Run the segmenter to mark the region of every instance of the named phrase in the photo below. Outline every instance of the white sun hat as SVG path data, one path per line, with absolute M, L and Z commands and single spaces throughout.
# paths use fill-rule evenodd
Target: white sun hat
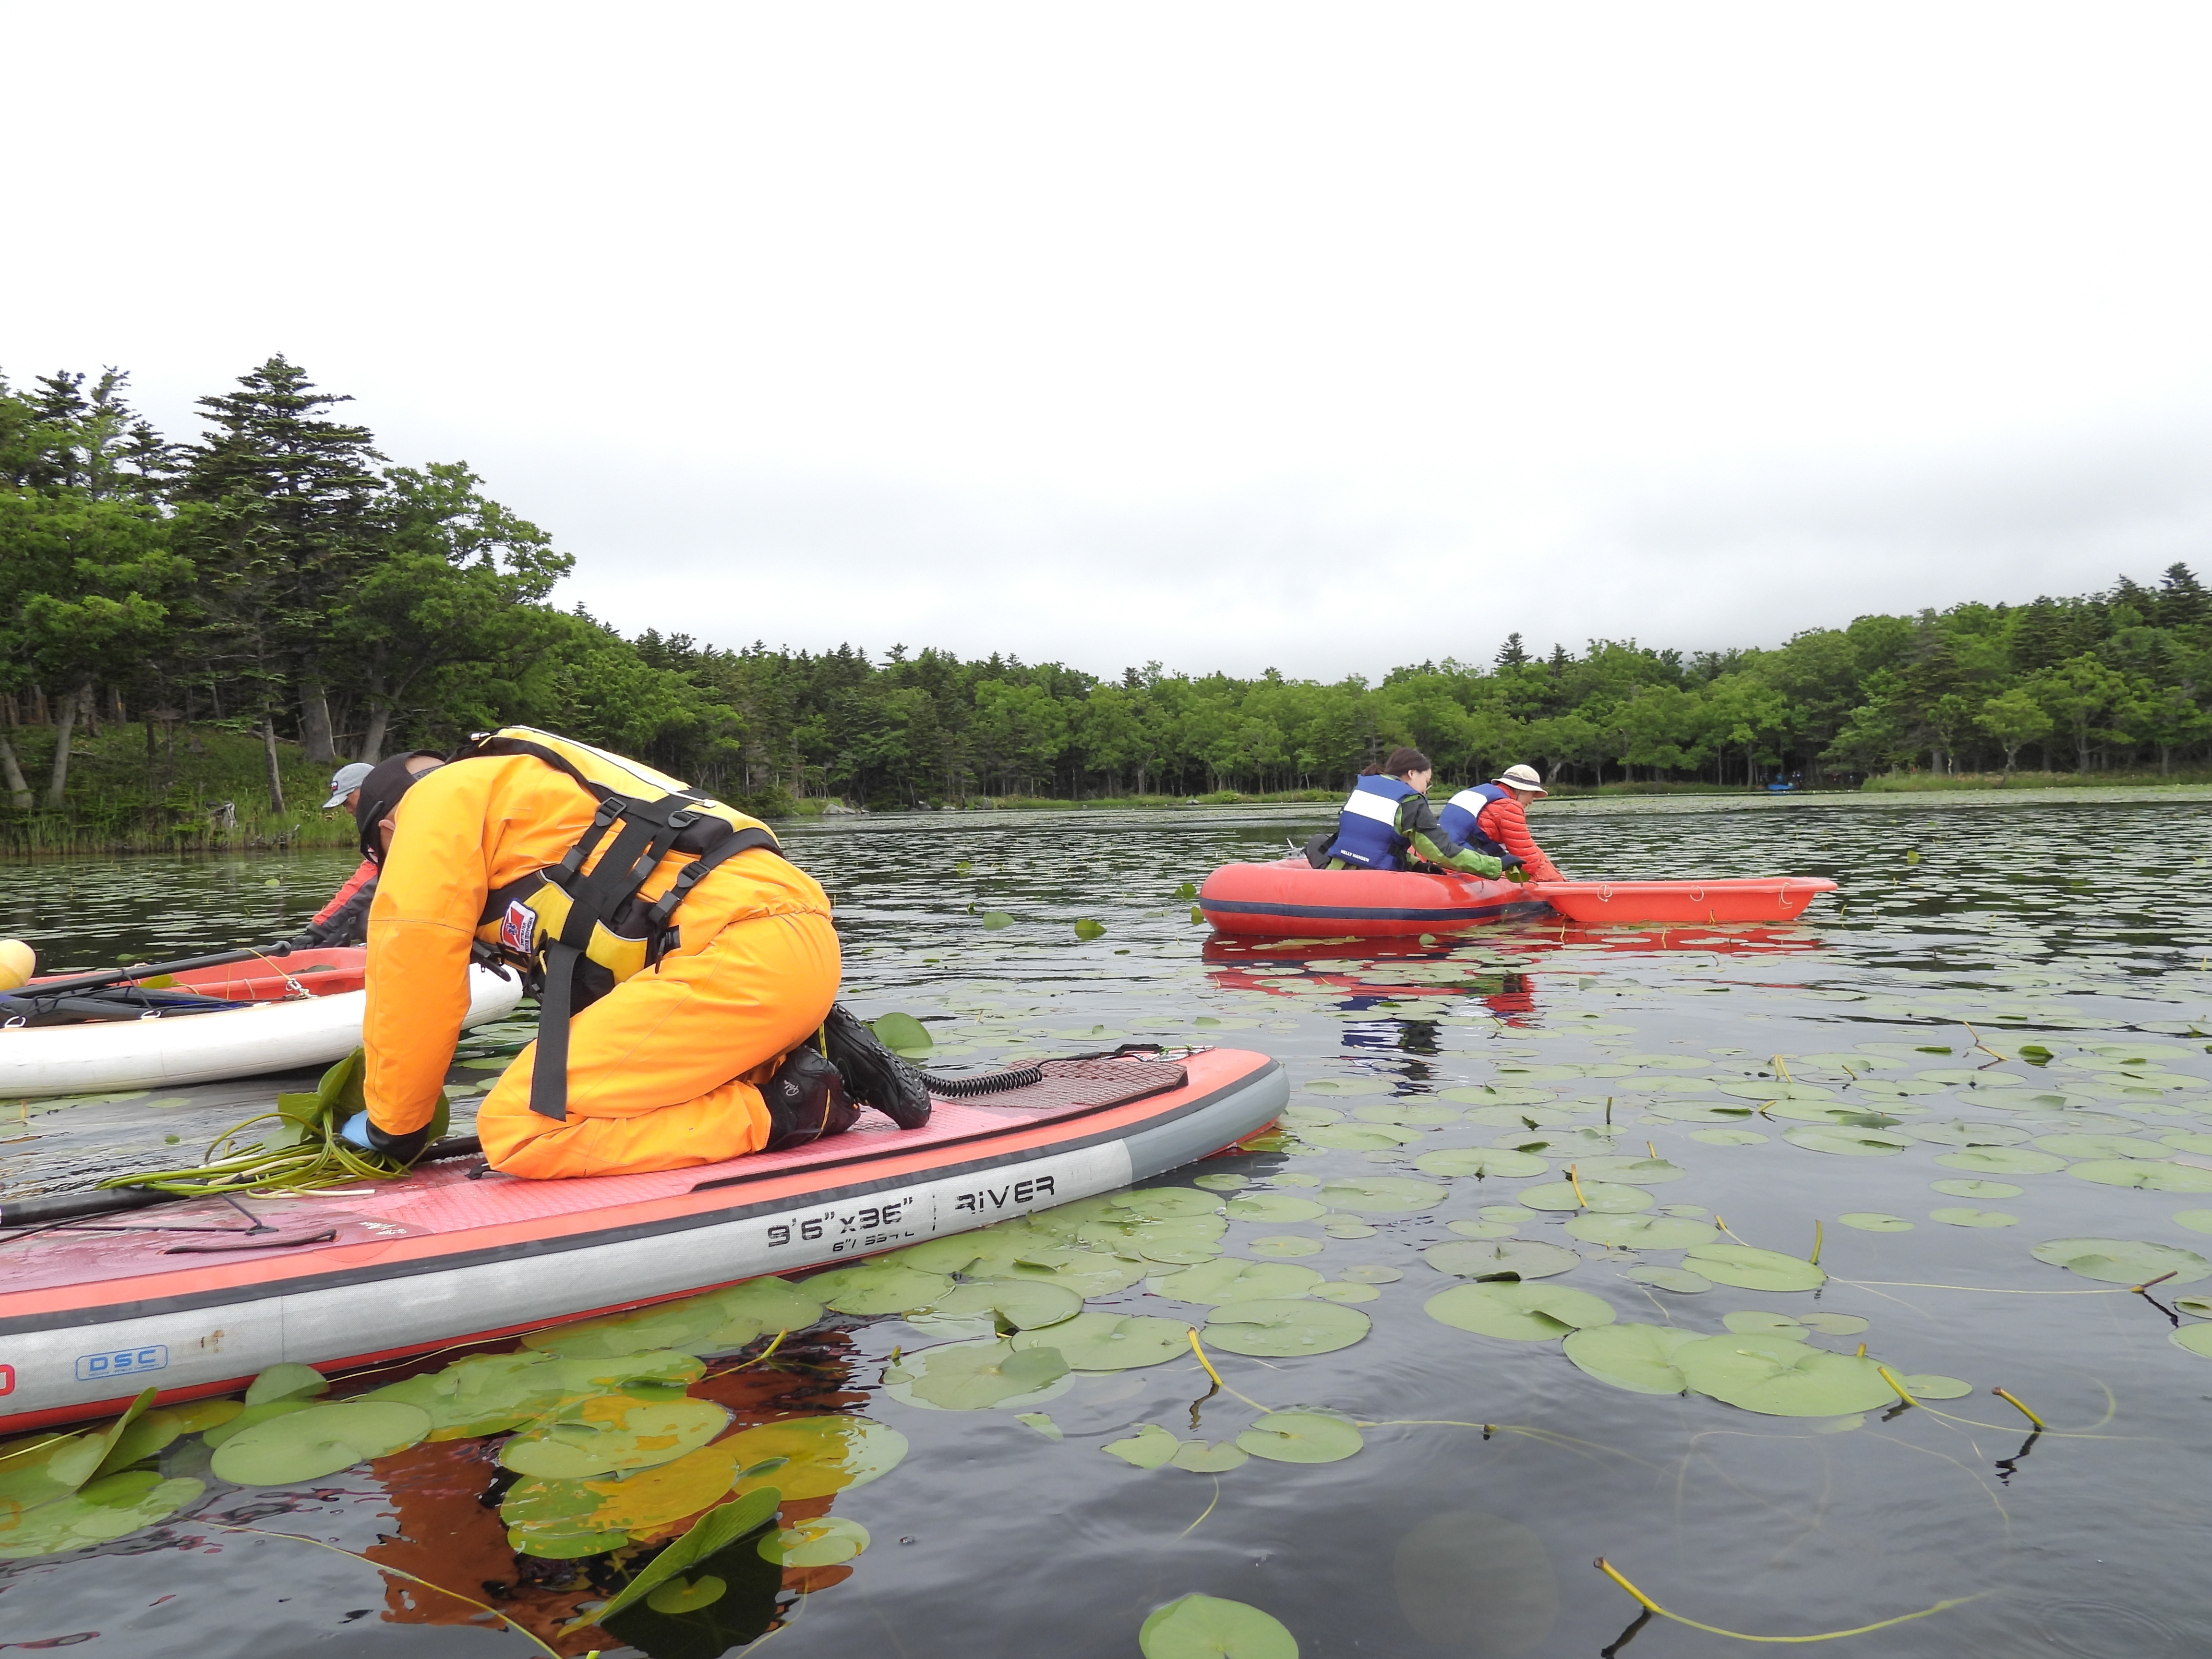
M 1524 764 L 1518 764 L 1509 768 L 1492 781 L 1516 789 L 1530 791 L 1540 795 L 1547 793 L 1541 785 L 1540 775 L 1532 768 Z

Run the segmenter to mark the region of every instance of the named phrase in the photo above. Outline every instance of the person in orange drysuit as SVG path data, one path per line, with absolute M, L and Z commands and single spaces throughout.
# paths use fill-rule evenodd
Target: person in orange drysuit
M 476 1128 L 489 1163 L 507 1174 L 540 1178 L 659 1170 L 716 1162 L 793 1141 L 792 1106 L 819 1110 L 802 1139 L 842 1130 L 855 1115 L 827 1060 L 804 1046 L 826 1026 L 838 988 L 841 956 L 826 896 L 814 879 L 781 857 L 765 825 L 717 805 L 710 814 L 757 839 L 718 864 L 683 896 L 665 952 L 582 1006 L 568 1024 L 564 1097 L 533 1102 L 534 1068 L 545 1032 L 512 1063 L 479 1106 Z M 513 945 L 520 903 L 487 917 L 487 897 L 561 863 L 592 829 L 601 800 L 580 781 L 530 753 L 468 753 L 419 777 L 384 767 L 363 788 L 359 813 L 365 849 L 380 841 L 380 873 L 368 921 L 363 1115 L 347 1126 L 348 1137 L 405 1162 L 419 1155 L 470 1000 L 466 970 L 477 940 Z M 671 779 L 565 740 L 515 727 L 501 739 L 538 739 L 618 769 L 617 786 L 630 795 L 681 788 Z M 647 902 L 665 896 L 695 855 L 672 851 L 653 866 L 636 893 Z M 582 862 L 574 883 L 587 882 L 618 837 L 608 835 Z M 829 1079 L 791 1077 L 810 1065 Z
M 1515 879 L 1555 881 L 1565 879 L 1534 841 L 1526 823 L 1526 803 L 1545 794 L 1539 773 L 1526 764 L 1510 766 L 1491 782 L 1461 791 L 1451 799 L 1439 817 L 1444 829 L 1469 848 L 1505 860 Z

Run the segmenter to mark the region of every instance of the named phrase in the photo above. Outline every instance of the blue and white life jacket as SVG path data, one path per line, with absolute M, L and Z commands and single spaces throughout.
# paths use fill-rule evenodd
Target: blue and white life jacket
M 1327 855 L 1355 867 L 1382 871 L 1400 870 L 1411 843 L 1397 829 L 1403 804 L 1420 795 L 1401 779 L 1385 775 L 1361 776 L 1340 812 L 1337 833 Z
M 1518 857 L 1480 829 L 1479 816 L 1489 805 L 1506 798 L 1510 791 L 1496 783 L 1485 783 L 1463 789 L 1453 797 L 1438 815 L 1443 832 L 1473 851 L 1497 858 L 1510 868 L 1522 863 Z

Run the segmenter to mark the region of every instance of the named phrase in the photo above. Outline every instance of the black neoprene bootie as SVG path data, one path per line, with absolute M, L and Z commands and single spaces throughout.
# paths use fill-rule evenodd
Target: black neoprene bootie
M 770 1134 L 764 1151 L 776 1152 L 805 1145 L 847 1131 L 858 1118 L 858 1109 L 849 1102 L 839 1070 L 813 1048 L 802 1048 L 790 1054 L 761 1090 L 770 1120 Z
M 834 1005 L 823 1026 L 829 1058 L 842 1077 L 849 1098 L 880 1110 L 902 1129 L 918 1128 L 928 1122 L 933 1107 L 930 1094 L 920 1074 L 881 1044 L 867 1024 L 842 1005 Z

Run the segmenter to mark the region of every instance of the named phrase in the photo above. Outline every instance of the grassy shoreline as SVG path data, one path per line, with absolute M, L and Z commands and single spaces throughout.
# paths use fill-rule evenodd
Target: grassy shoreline
M 68 806 L 24 812 L 0 805 L 0 862 L 94 854 L 207 854 L 351 847 L 356 831 L 347 814 L 321 811 L 330 769 L 302 761 L 296 744 L 279 742 L 278 758 L 288 807 L 280 813 L 268 805 L 265 758 L 258 736 L 210 727 L 184 729 L 149 750 L 143 726 L 106 726 L 96 738 L 81 731 L 73 741 Z M 1017 795 L 979 795 L 942 805 L 861 812 L 832 797 L 792 800 L 780 792 L 752 805 L 775 817 L 813 820 L 836 817 L 972 811 L 1055 812 L 1335 805 L 1341 790 L 1311 788 L 1253 793 L 1224 790 L 1198 795 L 1144 794 L 1079 799 Z M 2212 769 L 2190 767 L 2163 775 L 2149 770 L 2011 774 L 1902 774 L 1873 776 L 1855 788 L 1801 792 L 1837 795 L 1996 793 L 2079 789 L 2175 789 L 2212 786 Z M 1643 781 L 1587 787 L 1563 784 L 1552 792 L 1554 801 L 1647 797 L 1769 798 L 1767 791 L 1698 782 Z M 52 728 L 32 727 L 9 732 L 27 780 L 41 799 L 53 752 Z

